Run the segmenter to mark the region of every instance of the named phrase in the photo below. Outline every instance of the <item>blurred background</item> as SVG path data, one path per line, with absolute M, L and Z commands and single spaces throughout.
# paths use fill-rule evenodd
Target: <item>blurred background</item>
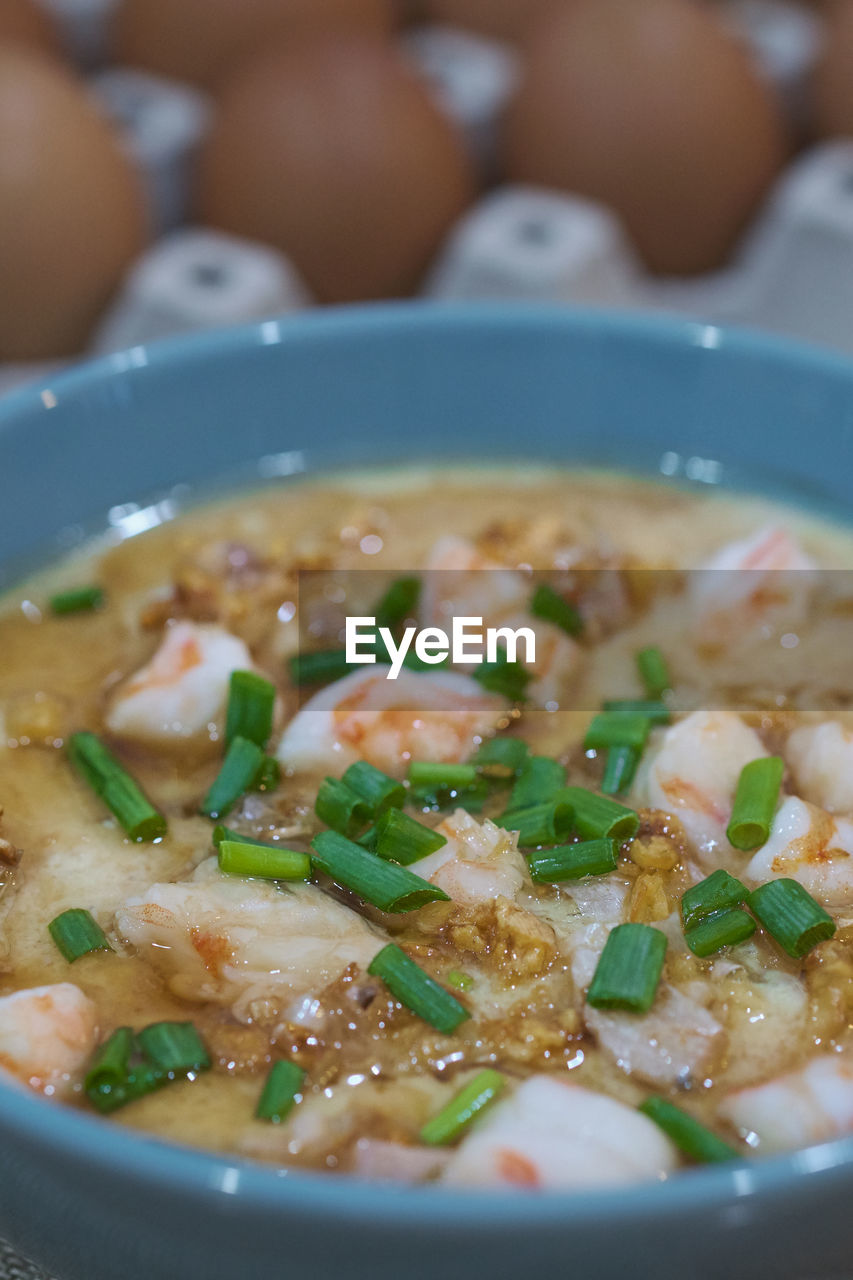
M 417 295 L 450 301 L 523 299 L 666 310 L 703 320 L 760 326 L 853 353 L 853 0 L 0 0 L 0 393 L 90 353 L 105 354 L 177 332 L 259 319 L 315 305 Z

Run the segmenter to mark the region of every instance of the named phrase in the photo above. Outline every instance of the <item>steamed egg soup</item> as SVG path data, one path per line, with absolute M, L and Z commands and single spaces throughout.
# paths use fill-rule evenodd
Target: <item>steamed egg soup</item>
M 853 731 L 848 664 L 853 536 L 766 499 L 691 491 L 603 472 L 452 468 L 304 478 L 195 508 L 137 537 L 103 539 L 7 593 L 0 617 L 0 1063 L 4 1084 L 165 1139 L 277 1165 L 406 1182 L 517 1189 L 574 1188 L 669 1178 L 693 1163 L 746 1160 L 815 1143 L 853 1129 Z M 473 637 L 461 650 L 452 643 L 460 624 Z

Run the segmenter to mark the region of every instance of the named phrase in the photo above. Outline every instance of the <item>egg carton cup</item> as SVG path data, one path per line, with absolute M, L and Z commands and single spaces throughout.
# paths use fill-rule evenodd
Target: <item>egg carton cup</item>
M 781 177 L 724 270 L 697 278 L 659 279 L 644 272 L 618 219 L 609 209 L 571 194 L 510 185 L 494 186 L 464 215 L 439 248 L 421 289 L 426 300 L 501 302 L 523 300 L 664 311 L 712 324 L 746 324 L 829 346 L 853 355 L 853 140 L 828 143 L 801 153 Z M 116 127 L 143 180 L 158 238 L 131 271 L 93 335 L 90 353 L 101 354 L 197 329 L 257 321 L 312 305 L 311 293 L 291 261 L 275 249 L 185 223 L 195 160 L 211 122 L 211 102 L 196 88 L 132 69 L 103 67 L 90 75 L 93 97 Z M 520 72 L 517 52 L 500 42 L 445 26 L 412 27 L 400 37 L 400 48 L 433 93 L 437 106 L 455 121 L 486 186 L 494 178 L 500 122 Z M 822 26 L 814 11 L 787 0 L 718 0 L 728 23 L 750 51 L 792 118 L 806 129 L 806 84 L 821 47 Z M 83 68 L 97 65 L 115 0 L 38 0 L 61 20 L 67 43 Z M 55 370 L 56 366 L 0 366 L 0 392 Z

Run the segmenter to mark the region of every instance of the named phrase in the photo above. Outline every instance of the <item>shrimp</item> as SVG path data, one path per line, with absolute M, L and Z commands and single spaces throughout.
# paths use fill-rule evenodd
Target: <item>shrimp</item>
M 644 1015 L 601 1011 L 584 1004 L 583 1015 L 587 1028 L 620 1069 L 633 1076 L 659 1086 L 686 1085 L 705 1078 L 712 1058 L 720 1049 L 725 1039 L 722 1025 L 698 1000 L 667 983 L 662 981 L 652 1008 Z M 572 959 L 572 975 L 576 986 L 583 990 L 589 986 L 609 931 L 605 925 L 593 924 L 583 930 Z
M 631 1107 L 608 1097 L 551 1076 L 539 1075 L 528 1078 L 478 1122 L 453 1155 L 440 1181 L 454 1185 L 499 1186 L 511 1189 L 562 1189 L 663 1179 L 677 1167 L 679 1157 L 670 1141 L 652 1121 Z
M 802 1068 L 757 1086 L 736 1091 L 727 1096 L 720 1105 L 719 1114 L 737 1128 L 751 1146 L 764 1154 L 773 1154 L 825 1141 L 853 1132 L 853 1065 L 835 1054 L 815 1058 Z
M 309 701 L 288 724 L 277 748 L 278 761 L 292 769 L 321 768 L 338 776 L 350 765 L 361 758 L 393 775 L 405 773 L 409 759 L 456 763 L 467 759 L 481 739 L 501 724 L 508 706 L 502 697 L 486 693 L 476 681 L 457 672 L 421 673 L 403 670 L 395 681 L 387 679 L 388 667 L 371 665 L 324 688 Z
M 514 901 L 527 879 L 525 860 L 518 850 L 514 834 L 499 827 L 487 819 L 480 823 L 461 808 L 440 823 L 436 830 L 447 838 L 447 845 L 417 862 L 417 875 L 445 891 L 454 901 L 471 906 L 502 896 Z
M 786 799 L 776 814 L 767 843 L 756 852 L 745 870 L 745 876 L 755 882 L 762 882 L 772 878 L 787 877 L 795 879 L 824 906 L 837 908 L 853 906 L 853 821 L 831 815 L 793 796 Z
M 0 999 L 0 1067 L 33 1089 L 48 1095 L 69 1091 L 96 1046 L 98 1034 L 97 1011 L 92 1001 L 73 983 L 60 983 L 15 992 Z
M 559 701 L 568 682 L 577 674 L 582 655 L 580 646 L 555 625 L 532 618 L 528 610 L 533 588 L 528 577 L 519 571 L 507 568 L 479 552 L 472 543 L 457 537 L 445 537 L 435 544 L 427 561 L 420 613 L 425 625 L 445 628 L 452 617 L 481 617 L 485 627 L 532 630 L 536 641 L 536 659 L 526 664 L 534 677 L 526 695 L 534 705 L 543 706 Z
M 768 526 L 742 540 L 725 545 L 690 576 L 689 597 L 695 632 L 704 645 L 719 645 L 733 641 L 743 634 L 764 626 L 784 624 L 790 627 L 804 616 L 813 580 L 811 571 L 817 566 L 785 528 Z
M 845 728 L 838 721 L 829 721 L 821 724 L 801 726 L 792 732 L 787 741 L 785 753 L 793 772 L 800 792 L 805 799 L 832 813 L 836 812 L 853 813 L 853 731 Z
M 739 776 L 744 766 L 751 761 L 769 755 L 758 736 L 735 712 L 696 711 L 664 732 L 656 752 L 650 753 L 641 770 L 636 786 L 637 798 L 649 808 L 661 810 L 679 818 L 704 870 L 712 871 L 721 865 L 734 853 L 725 835 Z
M 794 975 L 764 967 L 758 950 L 751 943 L 738 948 L 735 953 L 744 963 L 734 961 L 731 954 L 716 961 L 711 974 L 713 995 L 711 1010 L 724 1024 L 726 1035 L 726 1078 L 730 1086 L 746 1086 L 766 1078 L 770 1071 L 780 1071 L 796 1064 L 799 1048 L 808 1035 L 809 998 L 804 982 Z
M 215 858 L 202 863 L 185 882 L 154 884 L 144 896 L 128 899 L 116 914 L 117 931 L 166 977 L 172 991 L 190 1001 L 211 1001 L 228 1006 L 244 1021 L 253 1001 L 281 996 L 287 1000 L 317 994 L 354 962 L 365 968 L 383 944 L 383 938 L 362 918 L 309 883 L 278 888 L 269 882 L 228 877 L 220 873 Z
M 209 729 L 221 714 L 226 702 L 231 672 L 252 667 L 251 657 L 244 642 L 217 626 L 203 626 L 188 622 L 178 622 L 167 627 L 160 647 L 150 661 L 118 689 L 108 708 L 106 722 L 111 731 L 122 738 L 162 741 L 172 738 L 185 739 Z

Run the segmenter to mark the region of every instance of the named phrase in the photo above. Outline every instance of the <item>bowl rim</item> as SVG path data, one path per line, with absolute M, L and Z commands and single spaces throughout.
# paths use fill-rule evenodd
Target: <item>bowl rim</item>
M 493 1190 L 401 1185 L 344 1175 L 278 1168 L 247 1159 L 175 1144 L 25 1092 L 19 1085 L 0 1080 L 0 1128 L 96 1170 L 111 1173 L 180 1197 L 234 1204 L 261 1213 L 295 1207 L 309 1218 L 359 1223 L 380 1211 L 387 1227 L 482 1227 L 505 1234 L 532 1224 L 567 1230 L 577 1225 L 681 1218 L 692 1211 L 717 1212 L 745 1199 L 782 1193 L 807 1173 L 815 1195 L 840 1173 L 853 1174 L 853 1138 L 841 1138 L 790 1153 L 749 1161 L 681 1171 L 668 1181 L 509 1196 Z M 0 454 L 4 443 L 4 429 L 97 389 L 130 371 L 157 372 L 268 345 L 320 344 L 393 334 L 484 329 L 495 335 L 545 328 L 571 335 L 601 333 L 649 347 L 700 348 L 784 366 L 848 382 L 853 398 L 853 361 L 833 351 L 765 333 L 667 316 L 550 304 L 382 303 L 307 311 L 245 326 L 184 335 L 91 360 L 13 391 L 0 400 Z

